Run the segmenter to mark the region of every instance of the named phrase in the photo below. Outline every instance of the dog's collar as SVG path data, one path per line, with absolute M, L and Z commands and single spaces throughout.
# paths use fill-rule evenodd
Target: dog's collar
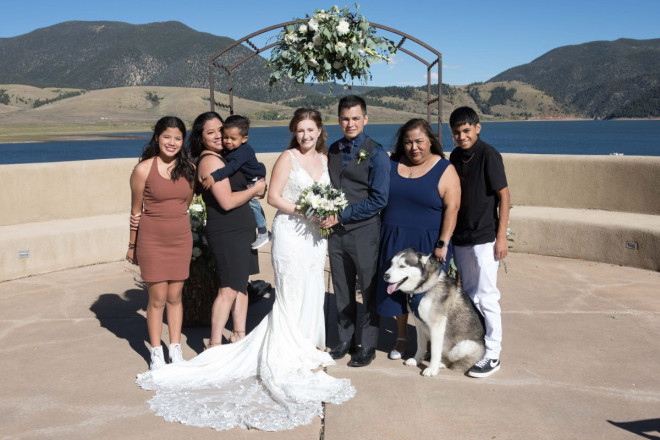
M 407 301 L 409 310 L 414 314 L 414 316 L 422 322 L 425 321 L 420 317 L 419 312 L 419 307 L 420 303 L 424 296 L 425 296 L 426 292 L 415 294 L 407 294 Z

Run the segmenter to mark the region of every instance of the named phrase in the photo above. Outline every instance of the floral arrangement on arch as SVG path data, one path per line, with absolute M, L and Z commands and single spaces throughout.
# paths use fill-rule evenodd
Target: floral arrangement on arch
M 206 207 L 201 195 L 195 195 L 192 200 L 188 209 L 188 213 L 190 220 L 193 242 L 191 265 L 195 265 L 199 269 L 203 271 L 209 270 L 212 274 L 215 269 L 215 260 L 207 242 L 205 233 L 207 220 L 206 211 Z
M 371 63 L 383 61 L 389 62 L 398 50 L 392 41 L 376 35 L 376 30 L 365 17 L 358 14 L 359 6 L 356 4 L 356 12 L 350 12 L 347 6 L 341 9 L 334 5 L 328 12 L 318 8 L 312 16 L 306 15 L 306 19 L 298 19 L 297 23 L 285 27 L 277 36 L 277 43 L 272 50 L 268 65 L 273 69 L 269 81 L 271 86 L 285 75 L 299 83 L 304 83 L 309 77 L 319 83 L 357 79 L 364 83 L 371 79 L 370 68 Z

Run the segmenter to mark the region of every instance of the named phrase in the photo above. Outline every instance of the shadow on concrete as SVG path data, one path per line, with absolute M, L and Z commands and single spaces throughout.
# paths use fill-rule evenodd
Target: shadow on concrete
M 136 280 L 136 288 L 125 291 L 123 295 L 108 293 L 100 295 L 90 308 L 103 328 L 107 329 L 117 337 L 126 340 L 131 348 L 144 359 L 147 365 L 150 361 L 148 333 L 144 314 L 138 312 L 146 312 L 148 295 L 145 283 Z M 274 288 L 270 288 L 266 293 L 250 298 L 246 326 L 247 333 L 251 332 L 272 309 L 276 293 Z M 338 344 L 337 312 L 334 293 L 326 292 L 324 306 L 326 333 L 326 346 L 331 348 Z M 182 327 L 182 333 L 185 337 L 186 343 L 195 353 L 199 354 L 204 350 L 210 334 L 210 327 L 206 326 Z M 396 343 L 396 323 L 394 318 L 381 318 L 381 325 L 377 350 L 387 354 Z M 414 326 L 408 325 L 408 341 L 406 353 L 410 355 L 416 351 L 416 334 Z M 358 301 L 358 323 L 365 312 L 362 304 Z M 233 330 L 231 314 L 226 326 L 229 331 Z M 163 342 L 166 358 L 168 344 Z M 162 321 L 167 324 L 166 313 Z
M 339 343 L 338 334 L 337 314 L 335 297 L 334 293 L 326 292 L 324 307 L 326 332 L 326 344 L 330 349 Z M 377 350 L 387 354 L 395 346 L 397 335 L 397 331 L 396 322 L 394 317 L 380 317 L 380 327 Z M 407 328 L 408 334 L 408 341 L 406 351 L 409 354 L 414 353 L 416 348 L 416 331 L 414 326 L 408 324 Z M 358 323 L 361 322 L 364 312 L 364 307 L 361 301 L 357 302 L 358 312 Z M 360 342 L 360 330 L 358 329 L 357 333 L 358 343 Z
M 123 295 L 112 293 L 101 294 L 89 308 L 94 313 L 102 328 L 105 328 L 118 337 L 126 340 L 134 351 L 144 358 L 148 366 L 150 358 L 148 347 L 149 343 L 145 317 L 138 311 L 146 311 L 148 295 L 144 286 L 125 291 Z
M 660 434 L 660 418 L 650 419 L 625 422 L 615 422 L 608 420 L 609 423 L 617 427 L 628 431 L 641 437 L 648 439 L 660 439 L 660 435 L 655 435 L 654 433 Z
M 144 358 L 148 366 L 150 361 L 149 342 L 145 316 L 140 311 L 146 312 L 148 297 L 146 283 L 136 279 L 136 288 L 125 291 L 123 295 L 108 293 L 100 295 L 90 308 L 98 320 L 102 328 L 105 328 L 118 337 L 126 340 L 134 351 Z M 272 308 L 275 296 L 274 289 L 270 288 L 267 292 L 263 292 L 257 297 L 251 297 L 247 317 L 246 330 L 249 332 L 256 327 Z M 202 352 L 206 345 L 205 340 L 210 336 L 210 327 L 205 325 L 200 327 L 182 327 L 182 334 L 186 339 L 186 344 L 198 354 Z M 225 328 L 233 331 L 231 315 Z M 166 359 L 169 343 L 163 343 Z M 162 323 L 167 324 L 166 312 L 164 314 Z
M 200 312 L 199 307 L 193 309 L 195 313 L 207 313 L 207 317 L 200 317 L 193 314 L 187 322 L 186 309 L 186 290 L 184 288 L 184 319 L 183 323 L 182 334 L 186 336 L 186 344 L 198 354 L 202 352 L 206 346 L 205 339 L 208 339 L 210 335 L 211 309 L 215 298 L 215 294 L 204 301 L 204 310 Z M 249 302 L 246 326 L 246 331 L 249 333 L 271 309 L 274 298 L 274 289 L 271 284 L 261 280 L 254 280 L 249 282 L 247 289 L 247 293 L 249 297 Z M 231 313 L 225 327 L 229 332 L 233 331 Z M 229 341 L 223 336 L 223 343 L 229 343 Z
M 204 339 L 208 339 L 210 334 L 210 327 L 182 327 L 182 335 L 184 335 L 186 343 L 196 354 L 200 354 L 204 350 L 206 346 Z
M 246 330 L 248 334 L 260 323 L 267 314 L 271 311 L 275 297 L 275 291 L 270 284 L 265 283 L 265 288 L 254 294 L 248 294 L 250 296 L 246 321 Z M 208 339 L 211 331 L 210 326 L 197 326 L 195 327 L 183 327 L 182 332 L 186 337 L 187 345 L 191 348 L 198 354 L 202 352 L 206 346 L 205 339 Z M 231 313 L 225 327 L 225 328 L 231 332 L 233 328 Z M 223 337 L 223 344 L 230 342 Z
M 274 288 L 270 288 L 268 292 L 258 297 L 251 297 L 249 305 L 246 326 L 246 330 L 249 334 L 268 314 L 272 309 L 276 293 Z M 231 316 L 227 324 L 227 328 L 232 329 Z

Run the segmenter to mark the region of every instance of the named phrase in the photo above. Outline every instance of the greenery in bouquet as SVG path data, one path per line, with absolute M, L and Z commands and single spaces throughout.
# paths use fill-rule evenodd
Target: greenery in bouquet
M 272 50 L 268 65 L 273 69 L 269 79 L 271 86 L 285 75 L 299 83 L 303 83 L 310 78 L 320 83 L 353 79 L 359 79 L 364 84 L 371 78 L 370 65 L 375 62 L 385 61 L 389 62 L 398 50 L 392 41 L 376 35 L 376 30 L 365 17 L 358 14 L 359 7 L 356 3 L 356 12 L 350 12 L 347 6 L 340 10 L 336 5 L 329 10 L 317 9 L 312 16 L 306 15 L 306 19 L 297 19 L 297 23 L 285 27 L 277 36 L 277 42 Z
M 195 195 L 188 209 L 191 227 L 193 241 L 193 245 L 191 261 L 191 265 L 195 265 L 199 269 L 214 272 L 215 268 L 215 260 L 209 247 L 206 238 L 206 207 L 201 195 Z
M 348 203 L 344 193 L 340 190 L 335 188 L 330 185 L 315 183 L 302 191 L 299 201 L 297 205 L 297 210 L 308 217 L 315 217 L 322 219 L 341 212 L 345 209 Z M 321 235 L 326 238 L 333 232 L 331 228 L 320 228 Z

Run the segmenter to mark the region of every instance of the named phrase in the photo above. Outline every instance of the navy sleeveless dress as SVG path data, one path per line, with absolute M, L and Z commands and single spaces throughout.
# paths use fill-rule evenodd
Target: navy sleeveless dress
M 435 244 L 440 234 L 443 217 L 443 203 L 437 191 L 438 182 L 450 163 L 447 159 L 442 158 L 424 175 L 417 178 L 403 178 L 398 174 L 398 161 L 392 161 L 388 204 L 381 214 L 381 227 L 379 261 L 377 280 L 377 313 L 382 316 L 397 316 L 407 312 L 406 295 L 398 291 L 388 296 L 387 284 L 383 279 L 383 275 L 390 265 L 391 258 L 401 250 L 412 247 L 417 251 L 426 254 L 433 253 Z M 447 262 L 451 259 L 451 244 L 447 256 Z M 448 262 L 442 269 L 447 270 Z

